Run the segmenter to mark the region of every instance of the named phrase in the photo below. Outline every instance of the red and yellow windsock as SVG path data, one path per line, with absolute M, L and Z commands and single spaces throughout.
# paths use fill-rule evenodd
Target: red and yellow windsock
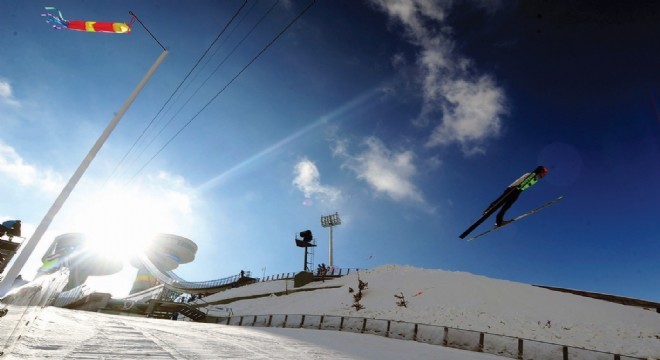
M 46 7 L 45 9 L 50 12 L 41 15 L 46 17 L 46 22 L 50 23 L 55 29 L 62 29 L 64 28 L 79 31 L 94 32 L 117 33 L 130 33 L 132 21 L 129 24 L 121 22 L 102 22 L 78 20 L 68 20 L 64 19 L 61 12 L 57 9 L 53 7 Z
M 94 32 L 124 33 L 129 33 L 131 29 L 127 23 L 119 22 L 98 22 L 94 21 L 72 20 L 68 20 L 68 24 L 66 27 L 71 30 Z

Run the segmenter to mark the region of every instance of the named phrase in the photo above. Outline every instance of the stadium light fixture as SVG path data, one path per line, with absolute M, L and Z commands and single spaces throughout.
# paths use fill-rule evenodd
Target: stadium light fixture
M 332 267 L 333 265 L 333 227 L 341 224 L 341 221 L 339 217 L 338 213 L 325 216 L 321 216 L 321 223 L 322 227 L 330 227 L 329 252 L 329 266 Z

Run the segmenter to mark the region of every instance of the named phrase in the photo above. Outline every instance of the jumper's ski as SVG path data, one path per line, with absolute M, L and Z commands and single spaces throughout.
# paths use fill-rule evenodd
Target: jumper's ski
M 500 226 L 497 226 L 473 237 L 468 239 L 467 241 L 471 241 L 476 239 L 489 233 L 499 229 L 509 224 L 519 220 L 539 211 L 556 203 L 564 198 L 563 195 L 541 206 L 534 209 L 515 218 L 507 222 Z
M 513 189 L 509 188 L 506 192 L 499 197 L 487 210 L 483 212 L 482 216 L 475 221 L 472 225 L 459 236 L 462 240 L 463 239 L 496 211 L 497 211 L 500 206 L 501 202 L 508 196 Z

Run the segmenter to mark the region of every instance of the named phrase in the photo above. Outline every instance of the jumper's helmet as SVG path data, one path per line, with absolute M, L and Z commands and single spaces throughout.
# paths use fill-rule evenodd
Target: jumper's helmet
M 535 173 L 541 176 L 545 176 L 547 174 L 548 170 L 548 169 L 543 166 L 539 166 L 534 170 L 534 174 Z

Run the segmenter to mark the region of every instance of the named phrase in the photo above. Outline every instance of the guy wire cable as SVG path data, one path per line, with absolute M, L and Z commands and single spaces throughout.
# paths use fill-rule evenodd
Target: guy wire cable
M 217 93 L 182 127 L 134 174 L 128 182 L 129 183 L 133 181 L 142 170 L 156 158 L 162 151 L 166 147 L 195 119 L 222 93 L 252 64 L 271 46 L 295 23 L 314 5 L 316 0 L 313 0 L 290 22 L 256 55 Z
M 172 99 L 177 92 L 206 55 L 223 34 L 245 6 L 248 0 L 245 1 L 232 17 L 198 60 L 192 68 L 180 83 L 160 109 L 145 128 L 140 135 L 119 162 L 106 181 L 106 184 L 116 172 L 121 165 L 122 165 L 129 154 L 144 135 L 149 127 L 150 127 L 158 116 Z M 135 17 L 141 24 L 143 23 Z M 153 34 L 147 30 L 152 36 L 153 37 Z M 155 40 L 160 44 L 156 38 L 154 37 Z M 134 17 L 135 15 L 130 12 Z
M 129 14 L 142 25 L 143 28 L 145 29 L 164 51 L 167 50 L 157 38 L 151 32 L 142 22 L 137 16 L 136 14 L 131 11 L 129 11 Z
M 173 121 L 185 107 L 189 103 L 208 81 L 219 69 L 236 50 L 254 30 L 272 11 L 279 2 L 279 0 L 277 0 L 268 10 L 252 27 L 248 32 L 235 46 L 215 68 L 179 108 L 170 118 L 165 125 L 161 127 L 158 133 L 150 139 L 148 143 L 140 150 L 138 154 L 134 156 L 133 160 L 129 166 L 143 155 L 143 154 Z M 191 83 L 189 82 L 183 91 L 187 90 Z M 218 47 L 212 56 L 216 54 L 220 47 Z M 196 76 L 200 74 L 197 72 L 193 77 L 193 81 Z M 206 66 L 210 59 L 203 65 L 202 68 Z M 249 13 L 254 7 L 254 6 L 248 10 Z M 228 36 L 232 36 L 233 30 L 232 31 Z M 181 92 L 178 96 L 182 96 Z

